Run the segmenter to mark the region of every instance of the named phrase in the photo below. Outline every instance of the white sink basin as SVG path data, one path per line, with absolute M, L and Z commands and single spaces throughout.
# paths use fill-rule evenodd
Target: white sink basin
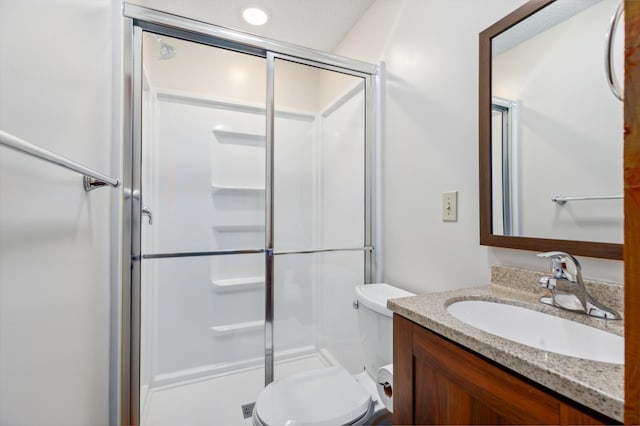
M 447 308 L 448 312 L 458 319 L 474 327 L 497 336 L 539 349 L 564 355 L 585 359 L 610 363 L 624 364 L 624 339 L 620 336 L 576 322 L 518 306 L 492 302 L 475 300 L 455 302 Z

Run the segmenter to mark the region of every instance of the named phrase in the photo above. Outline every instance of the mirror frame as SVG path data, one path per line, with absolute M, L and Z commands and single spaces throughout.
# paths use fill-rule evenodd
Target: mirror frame
M 479 178 L 480 222 L 480 245 L 536 251 L 562 251 L 581 256 L 619 260 L 623 260 L 623 244 L 540 238 L 496 235 L 492 233 L 493 217 L 492 197 L 491 148 L 491 79 L 492 55 L 491 40 L 498 35 L 557 0 L 531 0 L 490 26 L 479 34 Z

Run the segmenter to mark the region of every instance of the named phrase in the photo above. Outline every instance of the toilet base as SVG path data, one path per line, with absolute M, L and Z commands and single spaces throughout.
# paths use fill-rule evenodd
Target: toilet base
M 371 425 L 375 426 L 380 425 L 393 425 L 392 417 L 392 413 L 385 408 L 382 408 L 372 414 L 374 415 L 370 419 L 366 421 L 365 425 Z

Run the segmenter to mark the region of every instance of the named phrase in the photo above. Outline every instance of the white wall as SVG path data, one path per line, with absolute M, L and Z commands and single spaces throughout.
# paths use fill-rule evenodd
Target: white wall
M 337 49 L 337 53 L 371 62 L 385 61 L 386 70 L 386 86 L 384 94 L 384 118 L 383 163 L 385 280 L 413 292 L 426 292 L 488 284 L 492 263 L 544 270 L 548 266 L 532 252 L 481 247 L 479 243 L 478 178 L 478 33 L 525 2 L 521 0 L 404 0 L 378 0 L 367 12 Z M 582 258 L 585 276 L 622 282 L 622 262 Z M 441 193 L 449 190 L 458 190 L 458 222 L 443 222 L 441 218 Z
M 111 282 L 110 257 L 117 258 L 117 250 L 111 251 L 111 208 L 119 197 L 119 189 L 103 188 L 88 194 L 83 191 L 79 175 L 0 146 L 0 424 L 59 424 L 96 425 L 109 423 L 110 286 Z M 26 140 L 110 175 L 120 176 L 119 164 L 112 164 L 111 158 L 119 152 L 119 115 L 120 11 L 116 1 L 38 0 L 16 1 L 0 0 L 0 128 Z

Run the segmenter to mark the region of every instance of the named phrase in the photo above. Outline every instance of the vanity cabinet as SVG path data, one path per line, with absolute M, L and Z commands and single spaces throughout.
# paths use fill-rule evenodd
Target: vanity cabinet
M 393 352 L 394 374 L 393 396 L 394 400 L 393 424 L 612 424 L 617 422 L 563 397 L 465 348 L 394 313 L 394 348 Z

